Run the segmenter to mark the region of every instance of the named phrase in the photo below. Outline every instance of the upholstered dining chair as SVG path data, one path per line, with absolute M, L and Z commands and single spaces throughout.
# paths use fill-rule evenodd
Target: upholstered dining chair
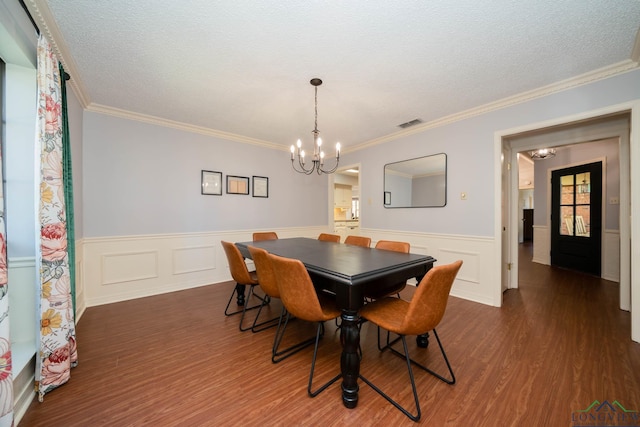
M 252 236 L 252 240 L 255 242 L 259 241 L 272 240 L 277 240 L 278 236 L 276 232 L 254 232 Z
M 336 307 L 335 300 L 325 299 L 325 295 L 317 294 L 306 267 L 300 260 L 281 257 L 273 254 L 269 254 L 277 281 L 282 301 L 289 313 L 300 319 L 318 323 L 307 390 L 309 397 L 315 397 L 341 377 L 341 372 L 317 389 L 313 390 L 313 378 L 319 342 L 323 329 L 324 322 L 338 317 L 342 313 Z
M 444 315 L 452 285 L 462 265 L 462 261 L 457 261 L 450 264 L 434 267 L 428 271 L 419 284 L 410 302 L 398 298 L 388 297 L 377 300 L 362 307 L 359 314 L 363 318 L 378 326 L 378 347 L 380 351 L 389 350 L 400 357 L 405 358 L 411 383 L 416 409 L 416 414 L 411 413 L 361 374 L 361 379 L 413 421 L 418 421 L 421 416 L 421 411 L 412 366 L 416 366 L 435 376 L 448 384 L 454 384 L 456 380 L 450 364 L 436 330 Z M 430 331 L 434 333 L 451 378 L 446 378 L 410 358 L 405 335 L 420 335 Z M 380 340 L 380 328 L 387 329 L 386 345 L 381 347 Z M 392 347 L 398 340 L 402 341 L 404 354 Z M 390 332 L 399 335 L 394 341 L 389 342 Z
M 378 249 L 386 250 L 404 253 L 410 253 L 410 245 L 408 242 L 384 240 L 380 240 L 376 243 L 375 248 Z M 389 295 L 397 294 L 398 298 L 400 297 L 400 293 L 406 286 L 406 281 L 397 284 L 391 289 L 387 289 L 384 293 L 378 292 L 365 292 L 365 298 L 372 300 L 379 299 Z
M 339 235 L 324 233 L 320 233 L 317 240 L 324 241 L 339 243 L 341 238 Z
M 280 299 L 280 294 L 277 281 L 273 267 L 267 251 L 263 249 L 252 246 L 247 246 L 256 267 L 256 271 L 260 286 L 265 293 L 271 298 L 276 298 Z M 279 348 L 288 323 L 290 319 L 290 315 L 283 303 L 279 318 L 275 318 L 278 322 L 272 349 L 272 362 L 277 363 L 296 353 L 306 347 L 314 343 L 314 336 L 284 349 Z M 262 324 L 255 324 L 260 315 L 261 307 L 256 316 L 252 330 L 257 326 Z M 266 325 L 273 319 L 261 323 Z
M 246 311 L 258 308 L 263 304 L 268 297 L 261 297 L 254 293 L 254 287 L 258 285 L 258 279 L 255 271 L 251 272 L 249 271 L 241 253 L 234 243 L 225 241 L 221 241 L 224 250 L 226 255 L 232 277 L 236 284 L 225 309 L 225 315 L 230 316 L 235 314 L 242 313 L 239 325 L 240 331 L 245 331 L 252 328 L 243 326 Z M 238 301 L 238 305 L 242 305 L 242 309 L 237 310 L 233 312 L 229 312 L 229 308 L 233 299 L 237 295 Z M 261 304 L 257 304 L 251 307 L 247 307 L 252 295 L 254 295 L 261 300 Z M 245 288 L 249 285 L 249 292 L 245 300 Z
M 363 236 L 350 235 L 346 237 L 344 242 L 345 244 L 361 246 L 366 248 L 370 247 L 371 242 L 371 238 Z

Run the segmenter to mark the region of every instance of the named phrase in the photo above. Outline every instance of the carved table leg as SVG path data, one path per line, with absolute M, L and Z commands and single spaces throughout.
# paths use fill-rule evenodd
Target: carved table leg
M 360 361 L 358 353 L 360 334 L 358 326 L 359 318 L 357 311 L 353 311 L 343 310 L 342 314 L 341 333 L 342 352 L 341 357 L 341 370 L 343 379 L 342 383 L 343 399 L 344 406 L 348 408 L 354 408 L 357 406 L 359 389 L 357 381 L 359 376 L 359 367 Z
M 240 306 L 244 306 L 245 302 L 245 285 L 237 284 L 236 287 L 237 301 L 237 305 Z

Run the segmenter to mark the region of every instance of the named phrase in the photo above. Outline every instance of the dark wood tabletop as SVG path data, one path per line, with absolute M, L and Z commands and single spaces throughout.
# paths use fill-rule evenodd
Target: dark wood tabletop
M 364 303 L 364 292 L 391 289 L 398 283 L 414 277 L 420 280 L 433 265 L 436 260 L 428 255 L 410 254 L 324 241 L 307 238 L 287 238 L 282 239 L 253 242 L 241 242 L 236 244 L 244 257 L 251 258 L 247 246 L 256 246 L 276 255 L 300 260 L 306 267 L 316 288 L 334 293 L 336 297 L 336 305 L 342 312 L 342 325 L 341 329 L 343 348 L 341 357 L 343 402 L 346 407 L 353 408 L 357 405 L 358 389 L 359 357 L 357 353 L 360 338 L 358 324 L 359 320 L 358 311 Z

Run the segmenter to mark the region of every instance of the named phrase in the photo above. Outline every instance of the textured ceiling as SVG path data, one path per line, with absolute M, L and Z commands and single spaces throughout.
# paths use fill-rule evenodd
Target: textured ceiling
M 287 146 L 300 137 L 309 142 L 314 123 L 312 77 L 320 77 L 324 82 L 318 93 L 318 126 L 326 145 L 340 140 L 345 150 L 401 131 L 398 125 L 417 118 L 427 122 L 627 61 L 634 68 L 633 54 L 640 25 L 640 0 L 541 0 L 521 2 L 511 0 L 351 1 L 303 1 L 121 0 L 99 1 L 73 0 L 30 0 L 27 6 L 40 11 L 38 20 L 62 34 L 55 43 L 72 58 L 62 58 L 90 108 L 122 110 Z M 49 14 L 56 22 L 47 22 Z

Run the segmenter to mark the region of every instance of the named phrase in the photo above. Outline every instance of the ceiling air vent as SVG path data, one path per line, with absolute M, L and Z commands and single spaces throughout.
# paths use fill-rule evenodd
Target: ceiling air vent
M 404 129 L 405 128 L 406 128 L 422 123 L 422 120 L 420 119 L 415 119 L 399 125 L 397 126 Z

